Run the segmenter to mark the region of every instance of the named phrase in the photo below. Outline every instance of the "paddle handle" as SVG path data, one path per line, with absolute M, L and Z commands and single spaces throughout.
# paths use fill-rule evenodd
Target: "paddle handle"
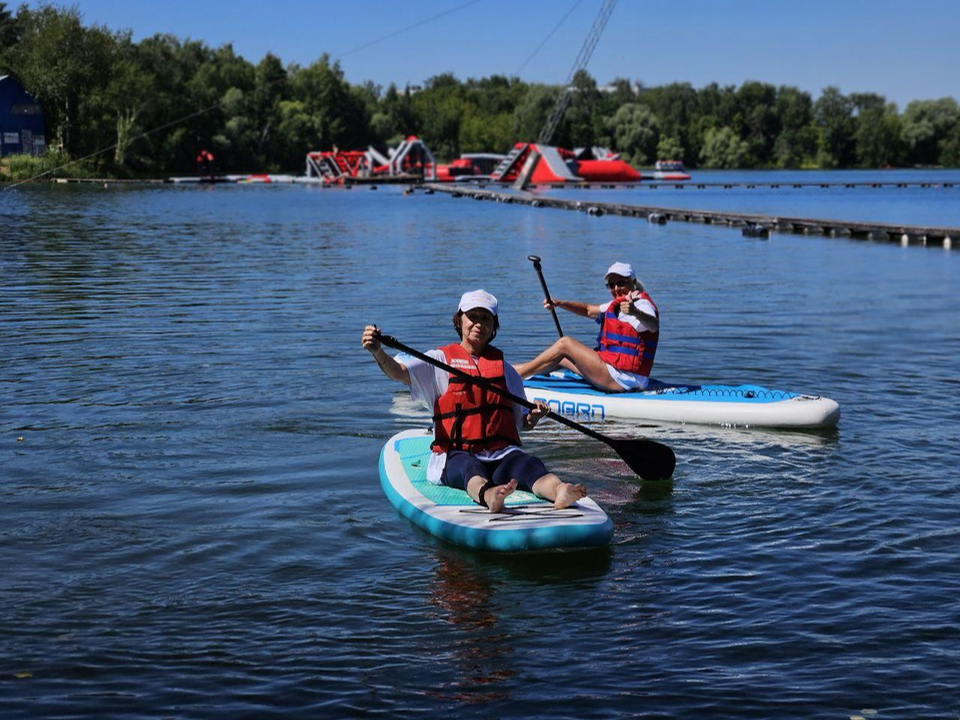
M 542 271 L 541 260 L 538 256 L 531 255 L 527 257 L 533 264 L 536 271 L 546 299 L 549 304 L 550 309 L 559 337 L 563 337 L 564 335 L 550 294 Z
M 537 408 L 536 404 L 513 394 L 491 383 L 486 379 L 468 374 L 418 351 L 402 343 L 394 337 L 378 332 L 378 337 L 381 343 L 387 346 L 404 352 L 431 365 L 444 370 L 455 376 L 472 383 L 530 409 Z M 612 446 L 613 440 L 595 431 L 550 410 L 548 416 L 565 425 L 607 444 Z

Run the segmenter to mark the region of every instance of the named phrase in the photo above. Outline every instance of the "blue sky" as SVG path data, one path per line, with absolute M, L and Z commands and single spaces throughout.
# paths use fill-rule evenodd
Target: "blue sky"
M 877 91 L 903 107 L 909 100 L 960 96 L 960 3 L 955 0 L 728 0 L 620 0 L 588 68 L 602 84 L 619 75 L 651 85 L 686 80 L 698 88 L 712 81 L 737 85 L 749 79 L 798 86 L 817 96 L 826 85 L 838 85 L 843 92 Z M 198 39 L 214 47 L 231 42 L 238 53 L 254 63 L 269 51 L 286 61 L 307 64 L 325 52 L 340 57 L 350 82 L 418 84 L 431 75 L 450 70 L 461 78 L 514 73 L 577 0 L 481 0 L 462 8 L 469 0 L 277 0 L 273 2 L 232 0 L 74 0 L 87 22 L 132 30 L 136 40 L 159 32 Z M 520 75 L 524 80 L 553 83 L 563 82 L 602 0 L 581 0 L 565 23 Z M 350 50 L 437 14 L 457 9 L 435 21 L 356 53 Z

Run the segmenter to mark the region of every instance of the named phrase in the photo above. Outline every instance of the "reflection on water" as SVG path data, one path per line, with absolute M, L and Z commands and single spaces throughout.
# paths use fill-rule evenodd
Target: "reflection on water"
M 430 599 L 438 618 L 458 630 L 457 638 L 444 654 L 456 665 L 455 678 L 437 695 L 473 704 L 510 699 L 515 680 L 526 674 L 515 656 L 516 643 L 529 631 L 528 622 L 561 631 L 569 608 L 538 604 L 536 587 L 547 585 L 576 588 L 581 592 L 588 587 L 596 588 L 611 568 L 611 552 L 609 548 L 573 552 L 557 551 L 533 554 L 466 553 L 443 543 L 417 528 L 415 532 L 427 543 L 433 546 L 434 570 L 429 587 Z M 524 620 L 518 620 L 516 612 L 509 612 L 506 606 L 519 600 L 522 606 L 514 608 Z
M 498 626 L 498 616 L 502 609 L 497 600 L 498 581 L 482 576 L 460 553 L 447 553 L 440 551 L 437 555 L 433 581 L 430 586 L 430 599 L 444 621 L 451 624 L 462 633 L 447 652 L 457 667 L 455 684 L 446 690 L 452 698 L 472 703 L 479 703 L 508 698 L 509 693 L 501 686 L 519 672 L 514 667 L 512 638 L 504 628 Z

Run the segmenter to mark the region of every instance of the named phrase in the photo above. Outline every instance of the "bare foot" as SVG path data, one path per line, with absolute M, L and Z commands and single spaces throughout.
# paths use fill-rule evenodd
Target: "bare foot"
M 560 509 L 566 508 L 587 495 L 586 487 L 582 484 L 562 483 L 557 487 L 556 498 L 554 502 L 555 508 Z
M 484 497 L 491 513 L 498 513 L 502 511 L 506 498 L 516 490 L 517 484 L 517 480 L 511 480 L 509 483 L 492 487 L 486 492 Z

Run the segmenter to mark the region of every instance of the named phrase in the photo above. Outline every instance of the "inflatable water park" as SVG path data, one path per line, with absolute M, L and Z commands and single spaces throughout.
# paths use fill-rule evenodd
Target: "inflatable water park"
M 415 135 L 409 135 L 397 147 L 382 149 L 372 146 L 363 149 L 345 150 L 334 147 L 329 150 L 307 152 L 305 159 L 305 173 L 300 176 L 285 174 L 244 174 L 222 175 L 202 171 L 196 176 L 169 178 L 173 183 L 226 183 L 343 185 L 352 183 L 487 182 L 514 184 L 522 176 L 531 184 L 594 183 L 632 184 L 640 182 L 644 177 L 613 150 L 603 147 L 567 149 L 540 143 L 517 142 L 508 154 L 486 153 L 466 153 L 449 163 L 438 163 L 426 143 Z M 203 164 L 212 163 L 212 155 L 205 150 L 201 154 Z M 668 179 L 682 179 L 676 174 Z

